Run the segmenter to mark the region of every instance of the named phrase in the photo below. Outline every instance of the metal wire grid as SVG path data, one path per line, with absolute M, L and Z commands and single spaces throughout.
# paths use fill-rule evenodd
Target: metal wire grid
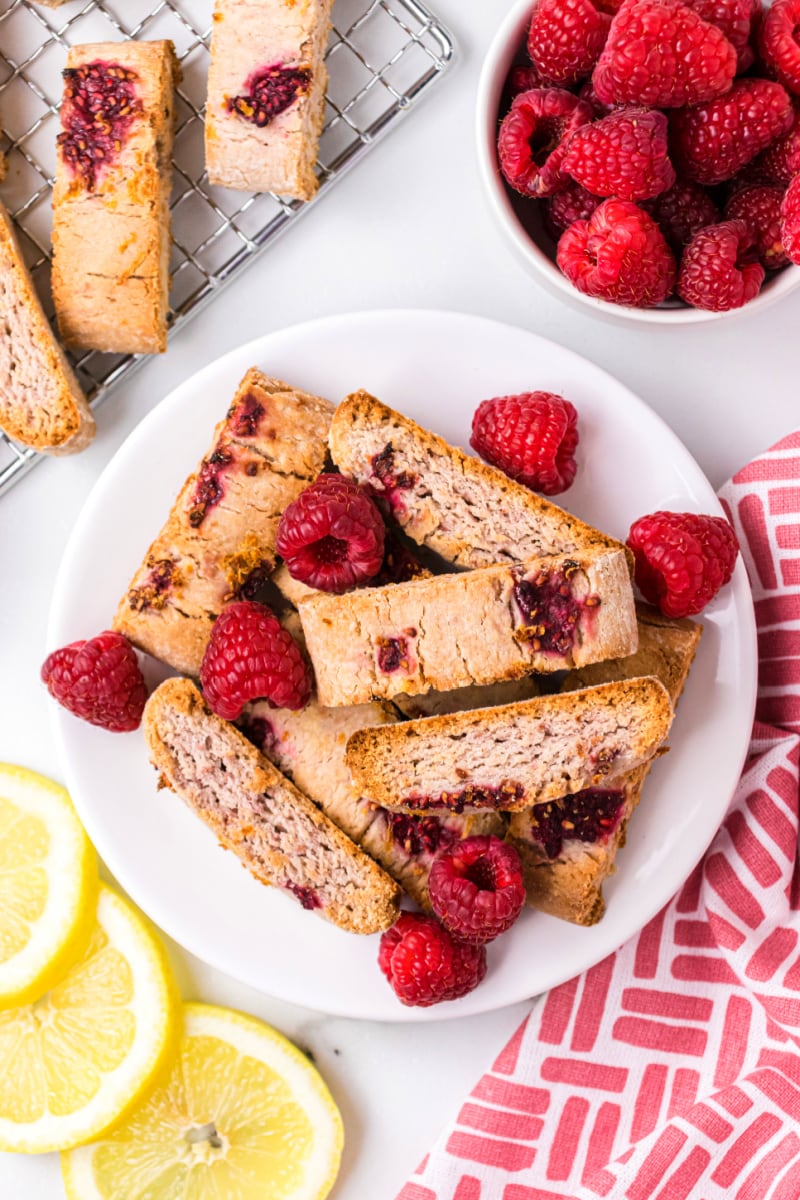
M 0 194 L 16 225 L 25 258 L 51 320 L 50 267 L 51 202 L 62 71 L 68 47 L 72 44 L 127 39 L 172 39 L 181 62 L 183 78 L 177 90 L 172 207 L 173 237 L 170 329 L 178 329 L 310 205 L 266 194 L 252 195 L 211 187 L 204 169 L 203 122 L 212 0 L 158 0 L 137 20 L 133 12 L 141 6 L 128 0 L 96 0 L 55 10 L 38 7 L 28 0 L 0 0 L 0 117 L 3 123 L 2 148 L 8 156 L 8 173 Z M 419 0 L 335 0 L 334 25 L 326 57 L 330 77 L 318 165 L 319 197 L 378 141 L 444 71 L 453 57 L 454 45 L 448 32 Z M 95 406 L 147 358 L 91 353 L 70 356 L 85 392 Z M 0 495 L 44 456 L 18 446 L 0 432 Z

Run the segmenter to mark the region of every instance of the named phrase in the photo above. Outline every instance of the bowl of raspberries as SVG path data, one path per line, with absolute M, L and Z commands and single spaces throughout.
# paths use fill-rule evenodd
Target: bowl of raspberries
M 482 174 L 496 217 L 531 272 L 563 296 L 591 306 L 598 314 L 667 325 L 712 320 L 736 311 L 762 308 L 800 285 L 800 0 L 775 0 L 766 8 L 760 0 L 519 0 L 502 25 L 484 64 L 478 99 L 478 150 Z

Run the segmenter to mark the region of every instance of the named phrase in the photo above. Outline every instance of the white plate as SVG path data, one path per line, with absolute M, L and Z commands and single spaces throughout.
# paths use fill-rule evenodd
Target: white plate
M 703 616 L 706 632 L 674 726 L 671 752 L 654 767 L 615 876 L 606 887 L 608 914 L 596 928 L 578 928 L 541 914 L 526 911 L 511 932 L 489 948 L 489 971 L 480 988 L 458 1002 L 422 1009 L 405 1009 L 395 998 L 377 967 L 378 938 L 349 935 L 306 912 L 284 894 L 257 884 L 170 791 L 157 791 L 155 774 L 147 760 L 141 732 L 115 736 L 82 723 L 54 704 L 52 713 L 69 788 L 89 833 L 112 872 L 141 908 L 176 941 L 213 966 L 269 994 L 333 1014 L 388 1020 L 436 1020 L 494 1009 L 543 991 L 591 966 L 637 931 L 677 890 L 702 854 L 723 817 L 740 772 L 749 739 L 756 682 L 755 630 L 749 586 L 740 561 L 731 585 Z M 362 387 L 456 443 L 467 444 L 472 413 L 482 398 L 523 390 L 546 389 L 565 394 L 580 413 L 579 473 L 567 500 L 570 508 L 618 538 L 625 538 L 632 519 L 658 507 L 720 513 L 713 490 L 683 445 L 657 416 L 617 381 L 570 351 L 521 329 L 466 315 L 417 310 L 342 315 L 270 334 L 225 356 L 184 383 L 147 416 L 115 455 L 96 484 L 68 543 L 57 581 L 48 628 L 51 649 L 107 628 L 117 603 L 186 476 L 197 464 L 244 371 L 253 365 L 334 400 Z

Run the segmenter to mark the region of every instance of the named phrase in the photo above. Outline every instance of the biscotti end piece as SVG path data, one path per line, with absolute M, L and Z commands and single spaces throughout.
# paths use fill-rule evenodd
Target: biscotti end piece
M 342 472 L 372 487 L 384 500 L 396 521 L 410 537 L 459 567 L 472 568 L 503 562 L 520 563 L 536 557 L 567 554 L 589 548 L 624 549 L 621 544 L 514 481 L 500 471 L 466 454 L 362 390 L 347 397 L 338 407 L 331 428 L 330 446 L 333 459 Z
M 224 419 L 216 426 L 211 446 L 198 467 L 186 481 L 162 529 L 150 547 L 118 607 L 112 626 L 140 648 L 184 674 L 197 676 L 215 618 L 230 599 L 250 599 L 274 569 L 278 522 L 284 509 L 322 470 L 327 452 L 327 434 L 333 407 L 330 403 L 252 368 L 244 377 Z
M 630 772 L 653 757 L 666 739 L 674 713 L 665 687 L 655 678 L 639 678 L 568 693 L 541 697 L 504 706 L 411 721 L 399 725 L 360 730 L 350 737 L 345 758 L 359 792 L 386 808 L 423 811 L 486 809 L 512 812 L 591 787 L 603 786 L 609 777 Z
M 63 454 L 78 452 L 90 443 L 95 433 L 95 422 L 78 382 L 51 330 L 23 259 L 10 217 L 4 208 L 0 205 L 0 356 L 0 427 L 13 439 L 44 453 Z
M 162 782 L 175 791 L 215 834 L 223 847 L 232 850 L 258 881 L 280 887 L 298 899 L 301 904 L 351 932 L 369 934 L 391 927 L 398 914 L 399 890 L 396 884 L 255 748 L 239 730 L 210 712 L 192 681 L 174 677 L 159 686 L 147 702 L 144 717 L 144 732 L 150 756 Z
M 270 192 L 304 201 L 312 199 L 318 188 L 315 166 L 324 118 L 324 100 L 327 78 L 324 57 L 330 26 L 331 0 L 259 0 L 215 0 L 205 128 L 206 159 L 209 181 L 219 186 L 255 192 Z
M 174 119 L 174 90 L 181 73 L 171 41 L 130 41 L 73 46 L 68 53 L 53 199 L 53 294 L 60 331 L 65 342 L 72 347 L 119 353 L 158 353 L 166 350 L 169 282 L 171 162 Z M 84 99 L 88 88 L 106 104 L 87 128 Z

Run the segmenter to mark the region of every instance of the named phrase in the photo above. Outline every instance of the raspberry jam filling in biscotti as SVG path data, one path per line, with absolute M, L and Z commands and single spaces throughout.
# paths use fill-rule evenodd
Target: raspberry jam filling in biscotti
M 432 795 L 411 794 L 402 798 L 403 807 L 416 810 L 445 809 L 454 813 L 460 813 L 472 807 L 497 809 L 502 811 L 512 804 L 518 807 L 525 794 L 522 784 L 511 781 L 504 781 L 500 786 L 493 786 L 470 784 L 460 790 L 446 791 Z
M 138 77 L 136 73 L 118 64 L 99 60 L 63 71 L 65 83 L 62 116 L 63 131 L 57 139 L 64 159 L 76 174 L 80 175 L 90 189 L 94 188 L 102 168 L 112 164 L 120 152 L 135 115 L 143 109 L 136 88 Z
M 192 506 L 189 516 L 189 523 L 194 529 L 201 525 L 209 510 L 217 505 L 224 495 L 222 478 L 235 459 L 231 448 L 218 444 L 210 456 L 203 461 L 198 473 L 192 497 Z
M 253 72 L 246 83 L 244 93 L 226 100 L 228 111 L 259 127 L 264 127 L 295 103 L 298 97 L 307 93 L 310 87 L 312 76 L 311 70 L 304 67 L 293 67 L 277 63 Z
M 260 424 L 265 414 L 265 409 L 263 405 L 254 394 L 248 392 L 233 403 L 227 412 L 227 420 L 228 426 L 233 436 L 243 438 L 255 436 L 259 429 Z
M 130 589 L 128 596 L 130 607 L 135 611 L 143 611 L 147 609 L 163 609 L 169 602 L 170 593 L 177 582 L 177 564 L 173 559 L 163 558 L 152 562 L 147 576 L 141 585 Z
M 577 840 L 586 843 L 605 842 L 617 828 L 622 813 L 624 792 L 618 789 L 589 788 L 558 800 L 535 805 L 531 811 L 530 834 L 532 839 L 541 845 L 548 858 L 553 859 L 560 857 L 564 841 Z
M 417 481 L 417 476 L 410 472 L 405 471 L 395 472 L 395 452 L 390 441 L 380 453 L 371 458 L 372 476 L 380 485 L 380 494 L 385 497 L 392 511 L 398 511 L 404 509 L 404 498 L 402 493 L 413 488 Z
M 416 669 L 416 664 L 410 648 L 410 641 L 418 636 L 415 628 L 404 630 L 404 634 L 396 637 L 380 637 L 376 639 L 377 650 L 376 657 L 379 670 L 385 674 L 390 674 L 400 671 L 410 674 Z
M 600 598 L 594 595 L 578 596 L 571 581 L 579 570 L 578 565 L 567 561 L 558 571 L 540 571 L 535 576 L 520 578 L 513 588 L 516 624 L 515 637 L 518 642 L 528 644 L 533 651 L 565 655 L 575 646 L 579 627 L 587 614 L 600 605 Z
M 297 898 L 303 908 L 307 910 L 314 910 L 322 907 L 322 902 L 317 893 L 311 888 L 298 885 L 291 882 L 287 882 L 284 887 Z
M 410 858 L 433 857 L 442 852 L 459 840 L 459 834 L 435 816 L 422 816 L 393 812 L 379 807 L 378 812 L 387 823 L 389 834 L 395 847 Z

